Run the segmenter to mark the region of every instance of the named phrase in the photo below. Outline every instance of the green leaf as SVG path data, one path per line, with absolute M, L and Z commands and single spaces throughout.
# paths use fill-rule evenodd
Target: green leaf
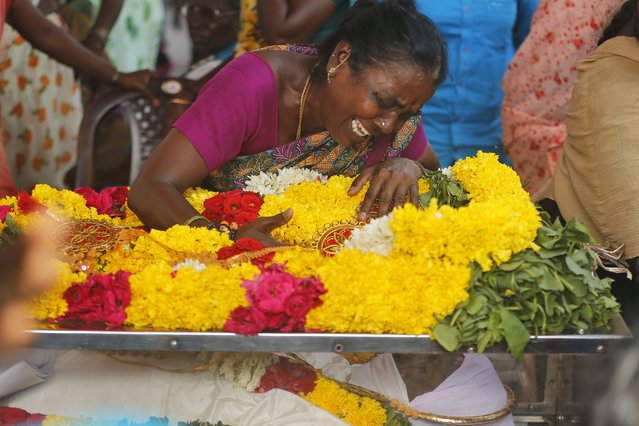
M 488 299 L 482 295 L 478 295 L 478 296 L 470 298 L 468 304 L 465 308 L 469 315 L 475 315 L 483 308 L 487 305 Z
M 448 351 L 453 351 L 457 350 L 460 346 L 460 335 L 459 331 L 455 328 L 445 324 L 441 323 L 438 323 L 433 330 L 433 334 L 437 342 Z
M 506 340 L 509 349 L 514 357 L 519 359 L 523 357 L 524 350 L 530 339 L 530 334 L 525 326 L 516 315 L 504 308 L 500 310 L 501 323 L 500 327 Z
M 589 274 L 590 272 L 581 267 L 570 255 L 565 258 L 565 262 L 569 270 L 575 274 L 585 276 Z
M 542 277 L 539 283 L 539 287 L 544 290 L 555 291 L 563 291 L 564 287 L 550 272 L 546 271 Z
M 419 200 L 420 206 L 424 208 L 427 208 L 433 195 L 432 191 L 430 191 L 420 195 Z

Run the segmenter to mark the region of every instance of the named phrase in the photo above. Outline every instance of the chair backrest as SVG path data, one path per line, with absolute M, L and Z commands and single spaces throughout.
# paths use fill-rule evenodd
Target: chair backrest
M 111 92 L 100 95 L 86 110 L 81 124 L 78 139 L 77 167 L 75 185 L 76 187 L 81 186 L 94 187 L 94 167 L 96 142 L 96 133 L 99 125 L 109 112 L 115 109 L 119 109 L 129 126 L 131 138 L 131 160 L 128 180 L 130 184 L 135 180 L 142 164 L 162 138 L 162 124 L 161 120 L 165 105 L 158 107 L 153 107 L 148 98 L 138 92 L 126 91 L 122 92 Z

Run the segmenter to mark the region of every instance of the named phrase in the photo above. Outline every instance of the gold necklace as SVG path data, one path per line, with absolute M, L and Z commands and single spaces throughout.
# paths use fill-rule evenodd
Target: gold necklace
M 296 140 L 300 138 L 302 129 L 302 124 L 304 111 L 310 85 L 312 73 L 315 68 L 316 64 L 310 71 L 301 94 L 300 102 L 300 106 L 296 136 Z

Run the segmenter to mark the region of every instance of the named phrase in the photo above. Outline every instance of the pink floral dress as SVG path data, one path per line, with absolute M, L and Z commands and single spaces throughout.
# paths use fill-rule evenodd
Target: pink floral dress
M 522 181 L 525 188 L 532 194 L 538 191 L 552 176 L 566 136 L 565 115 L 577 74 L 577 64 L 593 50 L 607 23 L 625 0 L 542 0 L 534 16 L 531 31 L 511 63 L 503 81 L 503 87 L 505 95 L 502 110 L 503 134 L 503 145 Z

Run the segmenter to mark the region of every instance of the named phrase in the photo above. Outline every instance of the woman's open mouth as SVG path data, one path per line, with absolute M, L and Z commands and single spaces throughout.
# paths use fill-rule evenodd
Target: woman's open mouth
M 358 136 L 363 137 L 367 137 L 371 136 L 369 132 L 365 129 L 361 122 L 357 119 L 352 119 L 351 124 L 352 131 Z

